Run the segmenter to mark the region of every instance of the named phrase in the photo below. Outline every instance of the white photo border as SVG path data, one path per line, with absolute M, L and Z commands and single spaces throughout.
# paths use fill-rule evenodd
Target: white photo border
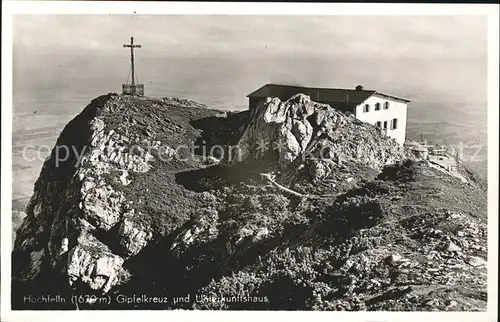
M 262 319 L 269 320 L 305 321 L 303 320 L 379 321 L 496 321 L 498 294 L 497 286 L 498 282 L 498 159 L 499 80 L 498 76 L 499 64 L 499 6 L 494 4 L 386 4 L 366 3 L 359 4 L 335 3 L 236 3 L 210 2 L 147 2 L 111 1 L 2 1 L 2 93 L 1 196 L 1 253 L 1 321 L 58 321 L 118 320 L 127 321 L 146 320 L 163 321 L 167 320 L 198 321 L 244 320 L 253 321 Z M 11 252 L 12 158 L 12 17 L 17 14 L 31 14 L 35 15 L 50 14 L 179 14 L 200 15 L 213 14 L 236 15 L 430 15 L 480 15 L 488 18 L 488 308 L 486 312 L 332 312 L 280 311 L 276 312 L 224 311 L 63 311 L 11 311 Z

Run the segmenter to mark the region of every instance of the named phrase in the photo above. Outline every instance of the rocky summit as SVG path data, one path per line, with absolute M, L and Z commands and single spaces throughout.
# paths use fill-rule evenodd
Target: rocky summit
M 171 98 L 136 97 L 111 93 L 95 99 L 64 128 L 42 168 L 26 211 L 27 215 L 17 232 L 12 255 L 12 309 L 196 309 L 267 310 L 363 310 L 486 311 L 487 215 L 486 183 L 463 164 L 459 169 L 465 181 L 435 168 L 409 154 L 393 140 L 383 135 L 379 129 L 300 94 L 284 102 L 272 97 L 252 111 L 234 112 L 214 110 L 193 101 Z M 28 295 L 33 298 L 58 295 L 71 300 L 33 303 L 25 300 Z
M 304 161 L 304 157 L 323 161 L 314 163 L 314 169 L 319 167 L 330 170 L 322 173 L 320 177 L 327 176 L 332 171 L 333 163 L 340 164 L 345 161 L 351 161 L 377 169 L 381 169 L 384 165 L 394 163 L 404 158 L 404 151 L 395 141 L 385 139 L 381 131 L 354 118 L 353 114 L 347 115 L 342 113 L 328 105 L 314 102 L 307 96 L 298 94 L 285 102 L 281 102 L 279 98 L 270 99 L 264 104 L 258 105 L 256 109 L 252 110 L 251 120 L 238 143 L 242 148 L 243 158 L 267 153 L 267 149 L 253 149 L 253 145 L 261 143 L 268 144 L 263 147 L 277 151 L 278 157 L 278 164 L 282 167 L 289 165 L 299 158 L 299 162 Z

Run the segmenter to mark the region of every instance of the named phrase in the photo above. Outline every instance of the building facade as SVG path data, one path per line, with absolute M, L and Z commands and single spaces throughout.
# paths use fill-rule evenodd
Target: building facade
M 254 109 L 260 102 L 268 97 L 277 97 L 284 101 L 299 93 L 307 95 L 314 101 L 327 104 L 337 109 L 347 113 L 353 113 L 357 119 L 379 127 L 384 134 L 395 139 L 400 145 L 404 145 L 406 134 L 407 108 L 409 101 L 408 99 L 386 94 L 373 90 L 365 90 L 360 84 L 354 89 L 322 88 L 303 87 L 273 84 L 267 84 L 247 96 L 249 99 L 249 108 Z
M 400 145 L 404 145 L 406 134 L 407 108 L 408 101 L 397 98 L 393 98 L 384 94 L 375 93 L 363 102 L 356 106 L 355 111 L 356 118 L 364 122 L 369 123 L 378 127 L 388 136 L 394 138 Z

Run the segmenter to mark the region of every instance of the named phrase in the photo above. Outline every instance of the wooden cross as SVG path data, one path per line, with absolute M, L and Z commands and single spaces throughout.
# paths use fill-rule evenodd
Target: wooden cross
M 135 86 L 135 78 L 134 59 L 134 48 L 141 48 L 141 45 L 134 45 L 134 39 L 132 36 L 130 39 L 130 45 L 124 44 L 123 46 L 124 48 L 129 47 L 131 51 L 131 68 L 132 80 L 131 85 L 134 86 Z

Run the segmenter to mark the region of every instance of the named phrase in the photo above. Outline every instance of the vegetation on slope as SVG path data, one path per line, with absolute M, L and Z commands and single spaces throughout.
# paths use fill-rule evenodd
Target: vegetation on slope
M 109 184 L 124 194 L 135 214 L 131 219 L 152 230 L 154 238 L 137 255 L 127 259 L 123 265 L 129 274 L 127 282 L 112 290 L 110 296 L 145 293 L 171 299 L 165 303 L 103 304 L 84 304 L 79 308 L 161 309 L 184 308 L 190 309 L 351 310 L 484 310 L 486 306 L 486 207 L 485 186 L 472 180 L 473 185 L 464 185 L 457 179 L 412 160 L 389 166 L 380 172 L 352 161 L 344 162 L 320 180 L 313 180 L 307 171 L 296 171 L 291 188 L 300 193 L 291 194 L 270 183 L 261 173 L 274 174 L 278 183 L 289 184 L 287 173 L 280 172 L 274 159 L 247 160 L 234 165 L 214 164 L 199 149 L 194 152 L 199 158 L 182 161 L 162 158 L 159 150 L 152 149 L 154 158 L 150 172 L 130 173 L 130 184 L 124 186 L 109 176 Z M 126 97 L 121 97 L 115 109 L 96 113 L 103 119 L 108 130 L 113 130 L 148 148 L 150 142 L 159 141 L 161 146 L 173 148 L 182 145 L 228 146 L 237 142 L 249 119 L 248 113 L 227 113 L 211 110 L 188 101 Z M 300 194 L 318 196 L 318 198 L 300 197 Z M 187 300 L 173 303 L 176 296 Z
M 296 201 L 269 187 L 250 189 L 246 187 L 230 189 L 226 195 L 229 200 L 221 205 L 216 224 L 213 213 L 202 213 L 197 222 L 209 221 L 212 234 L 199 234 L 195 242 L 177 255 L 176 263 L 190 270 L 184 280 L 179 280 L 177 297 L 186 292 L 219 298 L 226 297 L 226 302 L 191 302 L 188 307 L 211 309 L 247 309 L 410 310 L 484 310 L 486 303 L 486 270 L 480 258 L 486 258 L 485 200 L 478 199 L 473 188 L 460 186 L 437 171 L 409 162 L 385 170 L 377 179 L 359 188 L 354 189 L 335 199 L 319 201 Z M 392 171 L 398 171 L 403 175 L 394 179 Z M 201 279 L 199 283 L 188 287 L 196 278 Z

